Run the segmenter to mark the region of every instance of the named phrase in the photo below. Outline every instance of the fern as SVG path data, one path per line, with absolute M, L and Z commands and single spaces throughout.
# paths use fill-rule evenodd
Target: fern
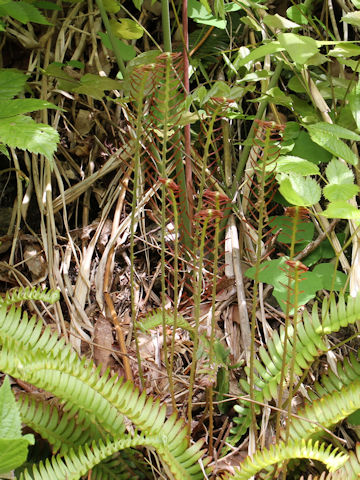
M 318 311 L 318 303 L 314 304 L 311 315 L 305 310 L 302 317 L 297 326 L 297 334 L 295 364 L 294 368 L 295 374 L 301 376 L 307 370 L 317 357 L 324 353 L 327 349 L 323 339 L 326 334 L 337 331 L 341 328 L 356 322 L 360 317 L 360 296 L 355 298 L 349 297 L 346 302 L 344 296 L 340 295 L 337 304 L 332 294 L 329 301 L 324 299 L 322 307 L 322 321 L 320 321 Z M 282 357 L 284 350 L 284 343 L 285 331 L 282 325 L 279 332 L 275 331 L 265 347 L 258 349 L 261 362 L 255 358 L 255 366 L 257 373 L 254 382 L 257 389 L 255 393 L 255 400 L 259 402 L 277 398 L 277 391 L 281 374 Z M 248 404 L 234 406 L 240 417 L 234 421 L 240 424 L 249 425 L 250 415 Z M 289 364 L 292 353 L 292 341 L 293 327 L 289 325 L 287 355 L 284 361 Z M 245 380 L 241 380 L 241 385 L 245 392 L 249 393 L 249 385 Z
M 261 452 L 258 451 L 252 458 L 247 458 L 241 465 L 239 470 L 233 475 L 228 475 L 223 478 L 227 480 L 244 480 L 249 479 L 261 470 L 280 462 L 294 458 L 310 458 L 324 463 L 330 471 L 334 471 L 340 468 L 349 459 L 348 455 L 342 452 L 338 452 L 337 448 L 333 449 L 332 446 L 327 446 L 323 443 L 308 441 L 303 440 L 297 443 L 292 443 L 287 445 L 282 442 L 276 445 L 272 445 L 269 449 L 265 449 Z
M 29 300 L 33 300 L 42 301 L 50 304 L 54 303 L 60 299 L 60 292 L 57 290 L 45 290 L 40 287 L 27 288 L 17 288 L 11 291 L 6 292 L 5 298 L 0 298 L 0 306 L 4 305 L 9 306 L 19 302 Z
M 89 428 L 89 423 L 99 426 L 115 439 L 124 435 L 125 427 L 123 416 L 128 417 L 134 424 L 136 429 L 141 429 L 143 434 L 150 438 L 160 437 L 162 443 L 153 444 L 164 463 L 165 467 L 175 478 L 194 479 L 202 477 L 202 472 L 197 462 L 202 454 L 200 441 L 189 448 L 186 430 L 183 423 L 173 416 L 166 420 L 166 407 L 146 396 L 145 392 L 141 393 L 129 382 L 123 383 L 122 379 L 105 375 L 101 377 L 99 373 L 100 369 L 94 369 L 92 362 L 80 360 L 72 350 L 54 335 L 50 334 L 49 327 L 41 332 L 41 322 L 32 319 L 28 320 L 27 315 L 21 316 L 21 310 L 12 307 L 8 313 L 4 306 L 0 311 L 0 339 L 3 347 L 0 353 L 0 369 L 14 376 L 53 393 L 62 401 L 67 418 L 74 417 L 79 424 L 84 423 Z M 51 426 L 55 432 L 60 428 L 58 423 L 56 425 L 45 421 L 42 428 Z M 63 465 L 55 462 L 54 466 L 55 472 L 60 472 Z M 71 425 L 65 434 L 74 440 Z M 32 418 L 37 413 L 33 406 Z

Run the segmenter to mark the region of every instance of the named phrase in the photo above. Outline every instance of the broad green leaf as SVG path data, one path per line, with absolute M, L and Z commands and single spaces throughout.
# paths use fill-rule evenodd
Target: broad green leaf
M 309 206 L 313 205 L 319 201 L 321 197 L 321 189 L 316 180 L 310 177 L 303 177 L 297 174 L 285 175 L 284 173 L 277 176 L 280 187 L 279 188 L 281 195 L 291 204 L 298 206 Z
M 19 115 L 10 120 L 6 119 L 0 119 L 0 141 L 6 145 L 35 153 L 43 154 L 50 162 L 52 164 L 53 153 L 55 152 L 59 138 L 58 132 L 48 125 L 37 123 L 30 117 L 21 115 Z
M 302 261 L 306 266 L 311 267 L 311 266 L 316 264 L 320 259 L 325 259 L 334 258 L 335 256 L 335 252 L 328 239 L 325 239 L 319 246 L 304 259 Z M 340 237 L 341 234 L 338 234 L 338 237 L 341 242 Z
M 279 173 L 296 173 L 304 176 L 311 175 L 319 175 L 320 171 L 318 167 L 313 163 L 306 160 L 300 157 L 288 155 L 280 156 L 277 161 L 276 171 Z
M 318 129 L 316 126 L 310 125 L 306 127 L 313 141 L 328 151 L 333 155 L 340 158 L 353 165 L 356 165 L 358 161 L 357 157 L 353 151 L 341 140 L 337 138 L 331 133 L 321 129 Z
M 291 153 L 292 155 L 301 157 L 317 165 L 321 163 L 326 163 L 330 161 L 332 157 L 330 153 L 312 141 L 311 137 L 309 135 L 306 131 L 302 130 L 295 141 L 295 145 Z
M 120 88 L 122 84 L 118 80 L 114 80 L 107 77 L 102 77 L 98 75 L 90 74 L 86 74 L 81 78 L 80 85 L 72 89 L 72 91 L 82 94 L 88 95 L 94 98 L 99 99 L 103 98 L 105 94 L 104 92 L 108 90 L 115 90 Z
M 352 425 L 360 425 L 360 409 L 357 410 L 347 417 L 347 422 Z
M 267 26 L 271 28 L 283 30 L 287 29 L 291 29 L 300 27 L 301 26 L 283 17 L 278 14 L 274 14 L 276 15 L 266 15 L 263 17 L 263 21 Z
M 219 19 L 214 15 L 208 11 L 206 7 L 196 0 L 188 0 L 188 14 L 189 18 L 191 18 L 197 23 L 213 26 L 220 29 L 226 29 L 226 20 L 222 19 Z
M 294 22 L 295 22 L 302 25 L 306 25 L 308 24 L 308 20 L 306 16 L 306 8 L 304 4 L 298 4 L 297 5 L 293 5 L 293 6 L 288 8 L 286 12 L 288 18 Z
M 279 259 L 268 261 L 260 266 L 261 270 L 259 274 L 259 281 L 269 284 L 274 286 L 273 294 L 283 311 L 287 311 L 286 310 L 288 300 L 292 305 L 294 302 L 294 296 L 288 286 L 289 280 L 287 274 L 289 268 L 285 263 L 288 257 L 282 257 Z M 305 305 L 310 300 L 315 297 L 317 291 L 323 288 L 318 276 L 312 272 L 308 271 L 306 272 L 301 272 L 300 292 L 298 296 L 298 306 Z M 254 280 L 255 272 L 255 267 L 252 267 L 245 272 L 245 275 Z M 292 310 L 289 314 L 293 314 Z
M 143 36 L 144 30 L 138 23 L 131 19 L 126 18 L 122 18 L 118 21 L 112 18 L 110 21 L 110 25 L 113 32 L 115 36 L 119 38 L 131 40 L 129 39 L 138 39 Z
M 349 103 L 352 114 L 356 124 L 357 128 L 360 129 L 360 79 L 355 87 L 348 96 Z
M 287 244 L 291 243 L 292 230 L 294 225 L 294 220 L 292 217 L 284 216 L 276 216 L 274 217 L 269 217 L 269 225 L 273 228 L 272 233 L 275 234 L 281 229 L 281 233 L 277 237 L 280 242 Z M 296 243 L 304 242 L 308 243 L 312 241 L 314 234 L 314 230 L 315 228 L 313 222 L 304 222 L 300 220 L 296 226 L 296 236 L 295 234 Z
M 351 1 L 356 8 L 360 9 L 360 0 L 351 0 Z
M 8 150 L 4 144 L 0 143 L 0 153 L 5 156 L 10 160 L 10 156 Z
M 28 447 L 31 443 L 28 438 L 24 437 L 14 438 L 1 438 L 1 430 L 0 433 L 0 474 L 4 474 L 9 473 L 13 470 L 19 467 L 26 461 L 28 453 Z
M 103 5 L 107 12 L 112 13 L 116 13 L 120 10 L 120 6 L 117 0 L 102 0 Z
M 289 108 L 290 109 L 292 109 L 293 103 L 291 97 L 287 95 L 278 87 L 274 87 L 266 91 L 266 96 L 271 98 L 273 101 L 273 103 L 285 106 Z
M 319 122 L 314 124 L 309 127 L 312 130 L 317 130 L 323 132 L 330 133 L 330 134 L 340 138 L 356 141 L 360 141 L 360 135 L 347 129 L 335 124 L 331 124 L 324 122 Z
M 282 33 L 277 36 L 280 44 L 289 54 L 293 61 L 301 65 L 305 64 L 312 56 L 319 52 L 319 49 L 316 42 L 313 38 L 299 35 L 292 33 Z
M 328 55 L 334 57 L 344 57 L 346 58 L 360 55 L 360 47 L 358 44 L 341 42 L 337 44 L 334 48 L 328 52 Z
M 0 100 L 11 99 L 16 95 L 23 91 L 26 82 L 28 78 L 28 76 L 21 72 L 17 70 L 13 69 L 0 69 Z
M 360 25 L 360 11 L 356 11 L 354 12 L 350 12 L 343 16 L 341 19 L 343 22 L 359 27 Z
M 328 218 L 354 219 L 360 219 L 360 210 L 353 205 L 346 202 L 334 202 L 329 204 L 327 208 L 322 214 L 324 216 Z
M 21 436 L 21 421 L 19 412 L 16 403 L 15 398 L 10 386 L 9 378 L 6 376 L 2 385 L 0 389 L 0 438 L 16 438 Z
M 43 15 L 36 7 L 31 4 L 21 0 L 16 1 L 10 1 L 6 3 L 0 3 L 0 16 L 9 16 L 25 24 L 29 22 L 37 23 L 45 25 L 51 25 L 48 21 Z
M 332 184 L 324 187 L 323 192 L 325 198 L 331 202 L 346 201 L 352 198 L 358 193 L 359 189 L 358 185 L 352 184 L 347 184 L 343 185 L 337 184 Z
M 123 42 L 119 39 L 115 37 L 115 42 L 117 43 L 119 51 L 121 52 L 121 56 L 124 61 L 128 61 L 136 57 L 136 53 L 135 49 L 132 45 L 128 45 Z M 113 48 L 110 40 L 107 34 L 102 32 L 98 32 L 98 34 L 104 46 L 110 50 Z
M 0 115 L 0 119 L 3 118 L 16 116 L 16 115 L 35 111 L 48 108 L 57 109 L 56 105 L 49 102 L 38 99 L 15 99 L 11 100 L 2 100 L 1 104 Z
M 345 184 L 349 185 L 354 183 L 354 175 L 351 169 L 344 163 L 337 159 L 332 159 L 327 166 L 325 170 L 326 176 L 330 184 L 339 184 L 343 185 Z
M 335 269 L 335 265 L 331 263 L 322 263 L 315 266 L 313 270 L 313 273 L 318 276 L 320 281 L 322 284 L 322 288 L 329 291 L 340 291 L 345 287 L 347 279 L 347 275 L 342 272 Z
M 258 47 L 251 51 L 251 53 L 237 62 L 237 66 L 240 67 L 245 65 L 249 62 L 257 60 L 269 54 L 273 54 L 285 50 L 280 44 L 280 42 L 272 41 L 274 42 L 267 43 Z

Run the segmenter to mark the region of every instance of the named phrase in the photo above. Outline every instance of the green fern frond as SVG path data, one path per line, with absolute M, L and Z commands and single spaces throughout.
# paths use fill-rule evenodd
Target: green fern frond
M 298 417 L 292 418 L 289 433 L 289 438 L 293 441 L 297 441 L 304 438 L 309 438 L 310 436 L 322 431 L 323 427 L 328 428 L 336 424 L 348 416 L 355 411 L 360 408 L 360 380 L 358 379 L 350 384 L 342 387 L 339 391 L 334 391 L 315 400 L 299 410 L 297 413 Z
M 331 445 L 327 446 L 323 443 L 308 441 L 303 440 L 300 442 L 291 443 L 287 445 L 282 442 L 260 452 L 255 453 L 252 458 L 248 457 L 242 463 L 239 470 L 233 475 L 226 475 L 223 480 L 247 480 L 260 471 L 277 463 L 294 458 L 307 458 L 316 460 L 325 464 L 329 471 L 334 471 L 343 466 L 348 459 L 348 455 L 342 452 L 338 452 L 337 448 L 333 449 Z
M 144 332 L 148 331 L 162 325 L 163 321 L 163 313 L 161 309 L 155 309 L 149 313 L 139 321 L 137 322 L 137 326 Z M 176 322 L 177 328 L 181 328 L 187 331 L 192 334 L 194 333 L 194 330 L 189 323 L 183 316 L 179 314 Z M 174 318 L 173 314 L 169 311 L 165 311 L 165 323 L 170 326 L 174 326 Z
M 87 444 L 83 447 L 79 447 L 76 451 L 72 449 L 68 454 L 64 456 L 58 455 L 49 460 L 42 462 L 37 466 L 33 466 L 31 473 L 27 470 L 19 476 L 19 480 L 75 480 L 79 479 L 102 461 L 120 450 L 141 446 L 152 446 L 161 448 L 161 440 L 153 437 L 146 437 L 143 435 L 136 434 L 132 437 L 128 437 L 113 441 L 102 442 L 101 440 L 97 443 L 93 442 L 90 448 Z
M 0 338 L 3 344 L 3 348 L 0 353 L 0 370 L 54 394 L 64 403 L 64 410 L 71 416 L 77 416 L 77 420 L 81 422 L 86 420 L 100 426 L 109 434 L 116 438 L 124 431 L 123 415 L 127 416 L 137 428 L 149 435 L 161 435 L 166 441 L 166 445 L 159 454 L 175 477 L 187 479 L 202 477 L 202 472 L 197 460 L 202 454 L 199 443 L 189 449 L 186 430 L 182 421 L 177 420 L 173 417 L 165 421 L 166 407 L 141 393 L 129 382 L 123 383 L 121 378 L 101 376 L 99 368 L 95 370 L 91 362 L 80 360 L 72 350 L 46 329 L 41 333 L 41 323 L 23 316 L 23 323 L 20 318 L 21 311 L 11 308 L 9 312 L 0 311 Z M 19 326 L 15 332 L 11 324 Z
M 22 393 L 17 399 L 20 412 L 23 423 L 30 427 L 50 443 L 53 453 L 59 452 L 63 454 L 75 446 L 86 444 L 94 440 L 100 439 L 99 430 L 94 428 L 93 424 L 90 423 L 86 416 L 81 423 L 78 418 L 71 416 L 66 412 L 62 412 L 57 409 L 55 405 L 50 405 L 39 399 L 32 398 Z
M 4 305 L 9 306 L 22 301 L 33 300 L 42 301 L 50 304 L 54 303 L 60 299 L 60 292 L 57 290 L 45 290 L 40 287 L 34 287 L 32 288 L 28 287 L 24 288 L 20 287 L 7 292 L 4 299 L 0 297 L 0 306 Z

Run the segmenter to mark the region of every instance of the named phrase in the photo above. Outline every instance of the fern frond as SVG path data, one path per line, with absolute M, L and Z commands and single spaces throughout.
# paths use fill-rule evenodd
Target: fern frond
M 68 454 L 63 457 L 58 455 L 49 460 L 42 462 L 37 466 L 33 466 L 31 473 L 26 469 L 19 477 L 19 480 L 75 480 L 79 479 L 91 469 L 108 457 L 120 450 L 141 446 L 159 446 L 161 449 L 161 440 L 151 437 L 146 437 L 143 435 L 135 434 L 132 438 L 128 437 L 113 441 L 102 442 L 101 440 L 97 443 L 93 442 L 90 448 L 87 444 L 83 447 L 79 447 L 76 451 L 72 449 Z
M 342 420 L 358 409 L 360 408 L 360 380 L 355 380 L 351 384 L 342 387 L 339 391 L 334 391 L 308 404 L 297 412 L 298 417 L 292 418 L 289 433 L 289 438 L 293 441 L 297 441 L 304 438 L 308 438 L 314 434 L 322 431 L 323 427 L 328 428 Z
M 157 327 L 162 325 L 163 319 L 163 313 L 161 309 L 155 309 L 147 314 L 144 318 L 137 322 L 137 326 L 143 331 L 146 332 Z M 181 328 L 187 331 L 192 334 L 194 333 L 194 329 L 189 323 L 180 313 L 177 317 L 176 324 L 177 328 Z M 174 318 L 173 314 L 169 311 L 165 311 L 165 323 L 170 326 L 174 326 Z
M 294 369 L 295 374 L 300 376 L 314 361 L 318 357 L 328 349 L 323 340 L 325 334 L 338 331 L 340 328 L 356 322 L 360 317 L 360 294 L 356 298 L 350 297 L 345 301 L 344 295 L 339 295 L 338 304 L 332 294 L 329 301 L 325 299 L 322 306 L 322 321 L 320 321 L 318 311 L 318 303 L 314 304 L 311 315 L 305 310 L 302 318 L 297 325 L 296 355 Z M 261 361 L 255 359 L 254 363 L 257 374 L 254 381 L 256 387 L 255 400 L 261 402 L 277 398 L 277 391 L 281 376 L 281 366 L 283 361 L 289 365 L 293 350 L 292 343 L 293 327 L 288 327 L 288 334 L 287 357 L 283 360 L 285 329 L 281 325 L 279 333 L 275 331 L 265 347 L 259 348 L 259 354 Z M 243 405 L 239 405 L 235 407 L 239 417 L 236 421 L 244 430 L 248 427 L 250 420 L 249 404 L 242 401 Z M 244 380 L 240 380 L 241 385 L 245 392 L 249 393 L 250 389 L 249 384 Z M 249 373 L 248 366 L 244 370 Z M 348 369 L 349 376 L 351 376 L 350 369 Z M 335 378 L 331 377 L 335 382 Z
M 100 438 L 99 430 L 94 428 L 93 424 L 90 423 L 86 416 L 80 423 L 78 418 L 70 415 L 66 412 L 62 412 L 57 409 L 55 405 L 51 406 L 43 401 L 21 394 L 17 399 L 17 404 L 21 413 L 22 422 L 40 434 L 42 438 L 47 440 L 52 447 L 53 454 L 59 451 L 62 454 L 68 451 L 74 446 L 83 445 L 92 441 Z
M 342 452 L 338 452 L 337 448 L 333 449 L 331 445 L 327 446 L 323 443 L 302 440 L 303 441 L 287 444 L 281 442 L 277 445 L 273 445 L 268 449 L 255 453 L 252 458 L 248 457 L 242 463 L 239 470 L 233 475 L 226 475 L 223 480 L 247 480 L 260 471 L 277 463 L 294 458 L 307 458 L 316 460 L 325 464 L 329 471 L 334 471 L 343 466 L 348 459 L 348 455 Z
M 9 306 L 22 301 L 33 300 L 42 301 L 50 304 L 54 303 L 60 299 L 60 292 L 57 290 L 45 290 L 40 287 L 34 287 L 32 288 L 28 287 L 24 288 L 20 287 L 7 292 L 4 298 L 0 298 L 0 306 L 4 305 Z
M 189 449 L 186 430 L 182 421 L 176 420 L 174 416 L 165 421 L 166 407 L 146 396 L 145 392 L 141 394 L 130 382 L 123 383 L 123 380 L 115 377 L 100 376 L 99 368 L 95 370 L 91 362 L 88 365 L 86 360 L 81 360 L 62 341 L 57 341 L 57 337 L 50 334 L 48 329 L 41 333 L 39 324 L 32 319 L 28 321 L 25 314 L 23 325 L 20 319 L 20 311 L 13 308 L 8 312 L 0 311 L 0 335 L 3 345 L 0 355 L 0 370 L 8 373 L 56 395 L 64 404 L 64 410 L 71 416 L 77 416 L 78 421 L 88 421 L 100 426 L 109 434 L 116 438 L 124 431 L 123 415 L 127 416 L 138 429 L 151 436 L 160 435 L 166 440 L 166 445 L 159 454 L 175 478 L 194 479 L 203 477 L 198 461 L 202 454 L 199 443 Z M 12 321 L 19 326 L 19 330 L 14 332 L 11 326 Z M 20 337 L 22 341 L 15 340 L 11 337 Z M 30 336 L 30 345 L 25 344 Z M 9 335 L 3 334 L 4 329 Z

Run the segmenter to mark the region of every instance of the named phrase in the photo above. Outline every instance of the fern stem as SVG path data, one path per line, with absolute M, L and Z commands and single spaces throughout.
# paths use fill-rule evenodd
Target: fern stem
M 125 66 L 124 62 L 122 58 L 122 54 L 119 47 L 119 43 L 116 38 L 112 31 L 107 13 L 102 0 L 95 0 L 100 12 L 101 17 L 107 33 L 113 50 L 116 58 L 117 64 L 122 75 L 125 76 Z
M 168 0 L 161 0 L 162 14 L 162 25 L 163 35 L 164 51 L 167 52 L 172 52 L 171 31 L 170 15 L 169 10 L 169 4 Z
M 195 289 L 194 304 L 195 332 L 193 346 L 193 353 L 190 373 L 188 401 L 188 424 L 190 429 L 192 417 L 192 399 L 194 387 L 196 370 L 199 341 L 200 310 L 202 286 L 203 274 L 202 274 L 204 254 L 205 239 L 209 218 L 208 214 L 205 218 L 202 229 L 199 250 L 199 256 L 194 274 L 197 276 Z
M 286 358 L 287 360 L 288 336 L 288 332 L 290 323 L 290 319 L 291 301 L 290 302 L 292 283 L 292 278 L 289 273 L 288 279 L 287 294 L 286 313 L 285 320 L 284 343 L 284 348 L 282 358 L 281 372 L 280 379 L 278 400 L 278 404 L 281 408 L 284 390 L 284 384 L 287 367 Z M 295 206 L 295 215 L 293 218 L 291 236 L 290 252 L 289 255 L 291 261 L 294 257 L 295 253 L 296 237 L 297 227 L 299 219 L 299 208 Z M 280 437 L 280 429 L 281 413 L 278 411 L 276 419 L 276 441 L 278 441 Z
M 173 329 L 171 341 L 170 365 L 171 379 L 172 377 L 174 363 L 175 341 L 175 336 L 177 327 L 178 305 L 179 294 L 178 289 L 179 261 L 179 218 L 176 199 L 173 191 L 169 188 L 172 203 L 173 207 L 174 225 L 174 283 L 173 287 L 174 295 L 173 303 L 174 301 L 173 322 Z M 171 381 L 171 385 L 172 389 L 170 390 L 173 408 L 177 413 L 177 407 L 175 398 L 173 381 Z

